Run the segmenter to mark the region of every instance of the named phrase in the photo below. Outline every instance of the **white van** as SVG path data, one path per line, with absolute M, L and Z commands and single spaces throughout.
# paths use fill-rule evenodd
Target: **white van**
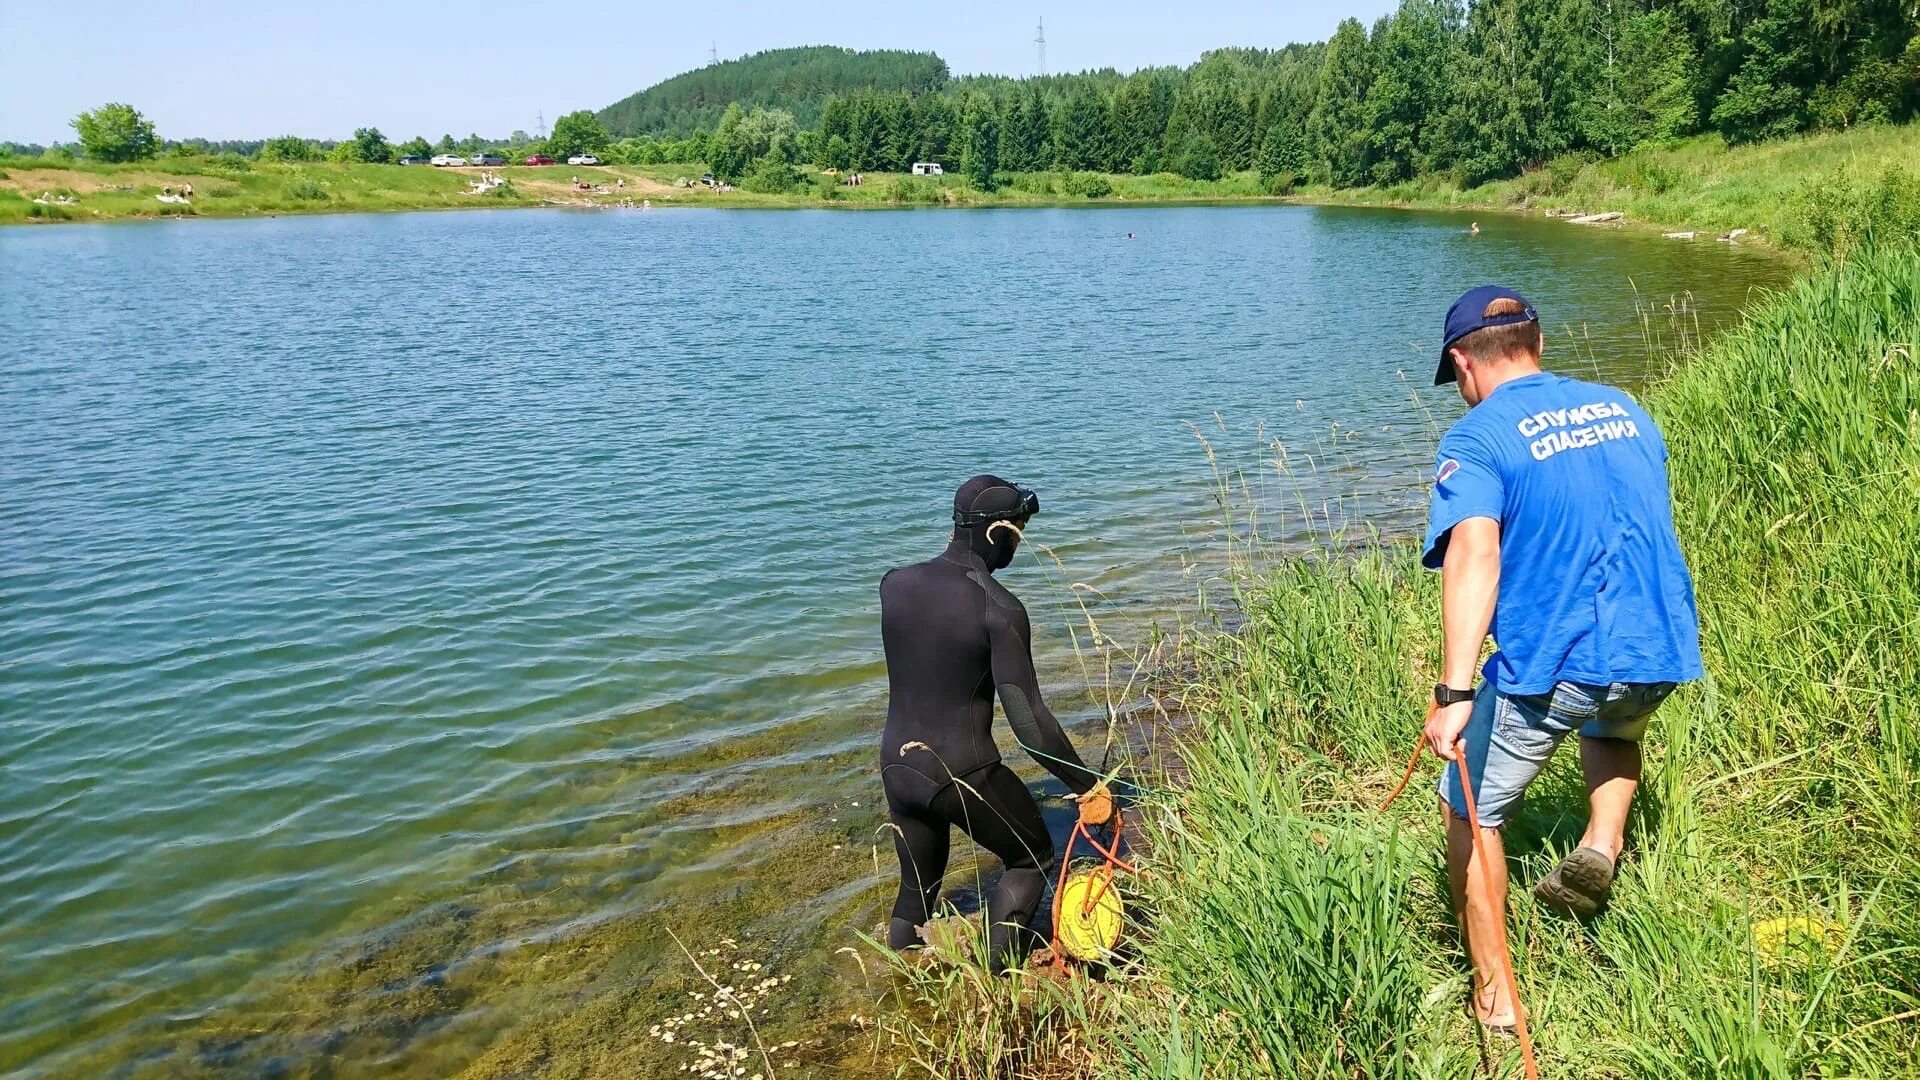
M 936 162 L 918 162 L 911 165 L 911 174 L 915 176 L 936 176 L 943 175 L 944 171 L 942 165 Z

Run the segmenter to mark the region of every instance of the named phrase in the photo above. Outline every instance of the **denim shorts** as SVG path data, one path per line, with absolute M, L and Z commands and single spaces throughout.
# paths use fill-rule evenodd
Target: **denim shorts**
M 1588 685 L 1561 681 L 1546 695 L 1506 695 L 1484 681 L 1475 697 L 1469 722 L 1463 733 L 1474 787 L 1475 810 L 1482 827 L 1502 826 L 1518 808 L 1526 788 L 1545 767 L 1562 739 L 1577 730 L 1581 736 L 1639 742 L 1653 713 L 1675 688 L 1675 683 Z M 1458 765 L 1448 762 L 1439 784 L 1439 793 L 1456 816 L 1466 820 L 1466 805 L 1461 798 Z

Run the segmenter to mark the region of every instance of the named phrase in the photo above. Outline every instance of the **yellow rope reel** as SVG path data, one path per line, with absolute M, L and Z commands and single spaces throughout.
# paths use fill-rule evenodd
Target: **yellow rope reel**
M 1114 886 L 1113 866 L 1103 864 L 1071 872 L 1057 889 L 1055 932 L 1060 950 L 1073 959 L 1083 962 L 1100 962 L 1110 958 L 1120 939 L 1124 921 L 1124 910 L 1119 892 Z

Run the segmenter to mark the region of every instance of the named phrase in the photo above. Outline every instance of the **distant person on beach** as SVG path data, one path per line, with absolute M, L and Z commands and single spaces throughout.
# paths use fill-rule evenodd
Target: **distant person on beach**
M 888 713 L 882 742 L 881 771 L 902 878 L 887 932 L 890 947 L 903 950 L 921 946 L 919 932 L 932 916 L 946 869 L 952 828 L 957 826 L 1001 860 L 1005 871 L 987 904 L 989 965 L 996 973 L 1021 965 L 1042 942 L 1029 925 L 1046 888 L 1045 868 L 1053 858 L 1053 846 L 1034 799 L 1018 776 L 1002 763 L 991 732 L 996 688 L 1009 724 L 1023 749 L 1074 792 L 1084 820 L 1095 826 L 1110 820 L 1113 805 L 1099 777 L 1082 762 L 1041 696 L 1030 648 L 1031 626 L 1024 605 L 992 577 L 1009 564 L 1039 503 L 1034 493 L 988 474 L 962 484 L 954 497 L 952 533 L 946 551 L 932 560 L 891 570 L 881 581 L 881 622 L 889 685 Z
M 1436 385 L 1455 382 L 1470 411 L 1441 438 L 1422 562 L 1442 572 L 1443 669 L 1426 735 L 1434 751 L 1451 763 L 1463 736 L 1488 863 L 1475 856 L 1457 769 L 1449 764 L 1441 779 L 1451 891 L 1474 970 L 1474 1013 L 1481 1023 L 1502 1032 L 1516 1022 L 1502 953 L 1508 875 L 1500 831 L 1563 739 L 1577 731 L 1591 814 L 1580 842 L 1534 889 L 1543 905 L 1564 914 L 1591 918 L 1608 899 L 1642 765 L 1640 742 L 1654 711 L 1679 683 L 1702 675 L 1694 590 L 1673 526 L 1663 437 L 1650 416 L 1623 391 L 1541 371 L 1542 335 L 1535 309 L 1511 289 L 1487 285 L 1464 293 L 1447 314 Z M 1497 646 L 1474 690 L 1477 659 L 1490 630 Z

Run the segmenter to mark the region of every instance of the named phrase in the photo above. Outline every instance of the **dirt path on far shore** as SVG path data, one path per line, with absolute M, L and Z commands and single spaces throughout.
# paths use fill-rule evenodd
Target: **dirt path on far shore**
M 600 190 L 580 190 L 569 180 L 543 176 L 517 175 L 511 169 L 495 171 L 512 183 L 515 189 L 522 194 L 557 201 L 597 201 L 609 198 L 671 199 L 684 190 L 651 178 L 614 170 L 586 167 L 579 174 L 582 181 L 596 185 Z M 624 187 L 615 187 L 617 180 L 625 180 Z M 479 171 L 467 169 L 461 172 Z
M 64 191 L 79 195 L 91 195 L 103 192 L 135 193 L 144 188 L 179 187 L 187 183 L 199 187 L 222 182 L 220 177 L 198 174 L 168 174 L 137 172 L 117 172 L 107 175 L 77 170 L 37 168 L 29 170 L 6 170 L 7 175 L 0 177 L 0 188 L 35 194 L 45 191 Z

